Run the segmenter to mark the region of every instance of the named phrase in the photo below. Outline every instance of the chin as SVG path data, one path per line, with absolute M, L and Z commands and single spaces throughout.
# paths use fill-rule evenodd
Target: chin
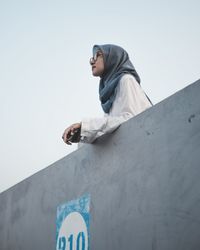
M 93 76 L 100 76 L 98 72 L 93 71 L 93 73 L 92 71 Z

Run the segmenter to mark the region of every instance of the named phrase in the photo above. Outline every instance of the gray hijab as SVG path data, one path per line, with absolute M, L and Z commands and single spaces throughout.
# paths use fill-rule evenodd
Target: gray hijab
M 102 76 L 101 77 L 99 85 L 99 96 L 101 103 L 103 109 L 105 113 L 109 113 L 116 96 L 116 90 L 118 85 L 121 78 L 124 74 L 129 74 L 133 75 L 138 83 L 139 85 L 140 83 L 140 78 L 135 69 L 133 65 L 129 59 L 128 53 L 122 48 L 118 46 L 110 44 L 107 44 L 103 45 L 94 45 L 93 49 L 93 53 L 94 55 L 97 51 L 101 51 L 103 53 L 104 65 L 104 71 Z

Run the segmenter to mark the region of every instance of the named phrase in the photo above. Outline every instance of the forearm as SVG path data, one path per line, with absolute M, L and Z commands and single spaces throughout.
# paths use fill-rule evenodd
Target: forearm
M 119 116 L 107 116 L 100 118 L 94 118 L 84 119 L 82 120 L 81 133 L 82 142 L 91 143 L 96 139 L 101 136 L 105 134 L 113 132 L 116 129 L 124 122 L 132 117 L 132 114 L 128 113 L 125 113 Z

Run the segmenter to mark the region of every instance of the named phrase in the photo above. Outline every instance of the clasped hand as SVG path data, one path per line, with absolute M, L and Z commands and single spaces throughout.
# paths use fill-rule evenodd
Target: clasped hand
M 75 132 L 77 129 L 81 129 L 81 123 L 74 123 L 76 124 L 72 124 L 70 127 L 66 128 L 62 136 L 63 141 L 67 144 L 70 145 L 72 145 L 72 142 L 71 140 L 70 142 L 72 136 Z M 79 138 L 75 141 L 73 141 L 74 142 L 79 142 L 80 140 L 80 136 L 77 137 Z

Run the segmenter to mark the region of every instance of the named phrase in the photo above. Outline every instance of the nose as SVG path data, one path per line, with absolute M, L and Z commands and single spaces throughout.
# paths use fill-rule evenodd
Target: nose
M 90 62 L 89 60 L 91 66 L 95 64 L 95 62 L 94 58 L 90 58 Z

